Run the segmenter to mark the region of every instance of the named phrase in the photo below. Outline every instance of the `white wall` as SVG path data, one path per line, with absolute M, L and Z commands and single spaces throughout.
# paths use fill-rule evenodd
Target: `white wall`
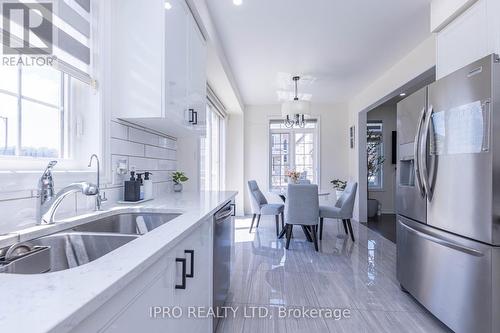
M 390 106 L 381 106 L 367 113 L 367 121 L 373 120 L 382 121 L 383 125 L 383 150 L 385 161 L 383 165 L 383 188 L 379 190 L 369 190 L 369 198 L 376 199 L 380 202 L 382 214 L 383 213 L 387 214 L 395 212 L 395 197 L 396 175 L 396 165 L 392 164 L 392 132 L 397 130 L 397 109 L 395 105 Z
M 312 117 L 317 117 L 320 121 L 320 187 L 324 189 L 331 189 L 330 180 L 335 178 L 348 179 L 348 147 L 349 143 L 348 132 L 348 112 L 347 105 L 333 105 L 313 104 L 311 109 Z M 278 197 L 268 194 L 269 190 L 269 119 L 282 119 L 280 105 L 264 105 L 262 106 L 248 106 L 245 110 L 244 125 L 244 147 L 245 167 L 244 177 L 245 181 L 252 179 L 256 180 L 264 193 L 267 194 L 268 199 L 273 198 L 276 202 L 280 202 Z M 249 214 L 249 203 L 247 190 L 245 186 L 245 211 Z
M 349 151 L 349 178 L 359 182 L 359 178 L 363 180 L 359 184 L 358 197 L 356 201 L 354 218 L 362 221 L 366 220 L 366 205 L 359 205 L 360 201 L 366 202 L 367 197 L 366 184 L 364 177 L 359 175 L 366 175 L 366 167 L 361 160 L 366 154 L 359 150 L 360 145 L 364 147 L 363 142 L 364 136 L 360 138 L 360 133 L 359 128 L 364 128 L 363 124 L 366 119 L 366 111 L 370 106 L 420 75 L 436 65 L 436 50 L 435 37 L 433 35 L 423 42 L 371 84 L 349 101 L 349 126 L 356 125 L 356 145 L 355 149 Z

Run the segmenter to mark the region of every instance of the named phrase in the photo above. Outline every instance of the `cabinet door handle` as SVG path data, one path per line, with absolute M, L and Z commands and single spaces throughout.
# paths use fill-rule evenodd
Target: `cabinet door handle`
M 193 125 L 197 125 L 198 123 L 198 113 L 197 111 L 193 111 L 194 117 Z
M 233 209 L 233 211 L 231 215 L 232 216 L 236 216 L 236 206 L 234 203 L 230 204 L 230 205 Z
M 185 275 L 188 278 L 193 278 L 194 276 L 194 250 L 184 250 L 185 254 L 190 254 L 190 273 Z
M 189 120 L 188 118 L 189 123 L 193 123 L 194 121 L 194 109 L 188 109 L 189 115 Z
M 178 262 L 182 263 L 182 282 L 180 285 L 176 284 L 175 287 L 175 289 L 186 289 L 186 259 L 184 258 L 176 258 L 175 261 Z

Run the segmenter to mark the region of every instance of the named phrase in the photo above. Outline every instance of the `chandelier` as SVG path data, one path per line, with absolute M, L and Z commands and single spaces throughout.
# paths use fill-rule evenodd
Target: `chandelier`
M 285 118 L 283 122 L 286 128 L 291 128 L 295 126 L 302 128 L 306 127 L 305 126 L 305 115 L 309 114 L 310 105 L 309 101 L 299 100 L 298 95 L 298 81 L 300 80 L 300 76 L 295 76 L 291 79 L 294 81 L 295 89 L 295 96 L 293 100 L 284 102 L 281 109 L 282 115 Z

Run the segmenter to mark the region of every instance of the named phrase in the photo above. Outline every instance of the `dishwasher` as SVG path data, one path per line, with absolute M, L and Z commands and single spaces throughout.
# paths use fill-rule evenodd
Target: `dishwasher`
M 214 214 L 213 263 L 213 310 L 216 311 L 225 304 L 230 285 L 231 265 L 231 258 L 234 241 L 234 221 L 233 217 L 235 212 L 235 205 L 229 202 Z M 213 326 L 214 331 L 216 330 L 219 319 L 215 315 Z

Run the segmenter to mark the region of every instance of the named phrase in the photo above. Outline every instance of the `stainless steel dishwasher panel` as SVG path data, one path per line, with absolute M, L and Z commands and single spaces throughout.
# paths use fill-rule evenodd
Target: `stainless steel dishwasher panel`
M 213 303 L 214 309 L 224 306 L 230 286 L 231 264 L 231 257 L 234 240 L 234 225 L 233 210 L 234 206 L 232 203 L 228 203 L 217 212 L 214 215 L 214 228 L 213 261 Z M 215 332 L 218 322 L 218 318 L 214 318 L 214 330 Z

